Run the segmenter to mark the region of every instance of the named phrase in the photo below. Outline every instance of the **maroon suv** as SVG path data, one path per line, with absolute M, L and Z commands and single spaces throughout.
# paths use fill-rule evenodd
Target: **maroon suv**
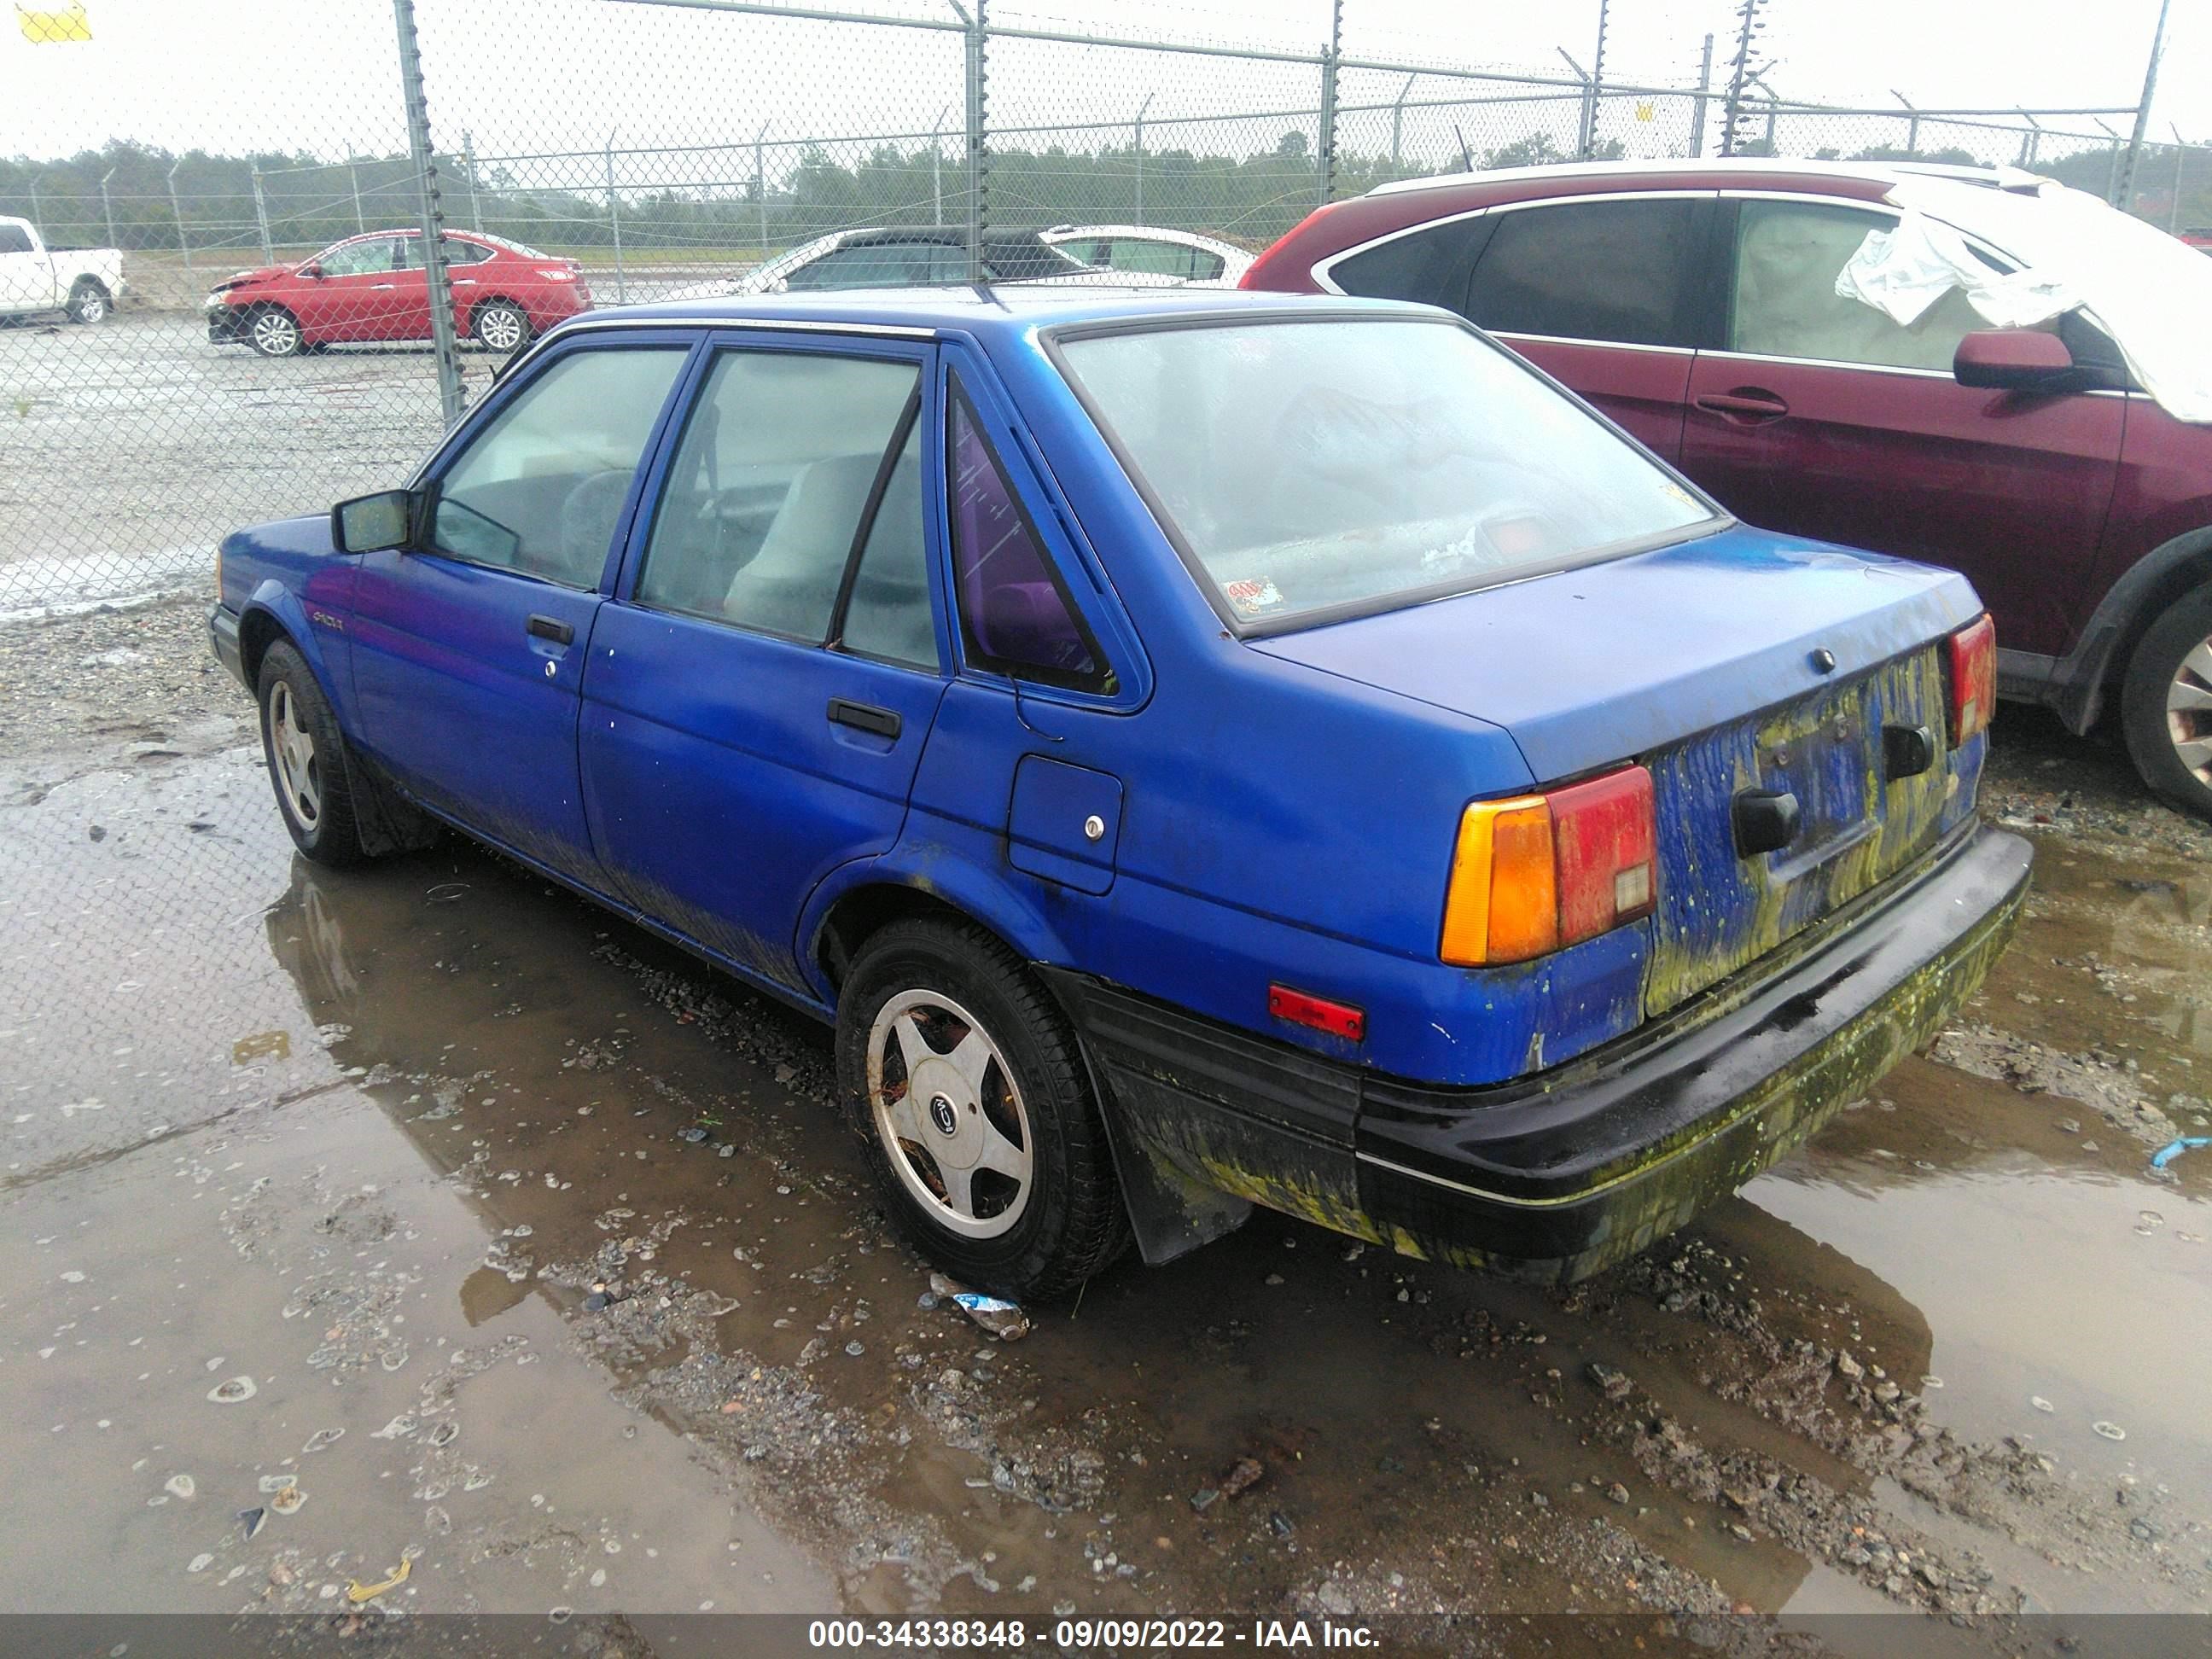
M 1998 623 L 2002 693 L 2051 705 L 2075 731 L 2086 731 L 2116 694 L 2129 748 L 2147 781 L 2176 803 L 2212 817 L 2212 307 L 2194 304 L 2201 258 L 2172 270 L 2146 227 L 2023 173 L 1781 161 L 1575 164 L 1407 181 L 1320 209 L 1258 258 L 1244 287 L 1420 300 L 1459 311 L 1584 396 L 1752 524 L 1959 568 L 1972 578 Z M 1993 330 L 1962 287 L 1942 293 L 1907 325 L 1838 284 L 1844 267 L 1909 213 L 1979 262 L 1958 279 L 1968 286 L 2057 269 L 2079 244 L 2121 243 L 2141 262 L 2081 254 L 2106 303 L 2084 302 L 2032 326 Z M 2120 292 L 2136 270 L 2158 293 Z

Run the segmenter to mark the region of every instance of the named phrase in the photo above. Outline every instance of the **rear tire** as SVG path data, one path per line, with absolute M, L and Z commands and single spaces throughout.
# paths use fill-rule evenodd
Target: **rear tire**
M 258 354 L 267 357 L 280 358 L 300 355 L 306 343 L 297 320 L 288 310 L 276 305 L 263 305 L 250 313 L 245 323 L 245 337 Z
M 96 325 L 106 319 L 112 311 L 112 297 L 102 283 L 92 278 L 82 278 L 73 287 L 65 308 L 70 321 L 81 325 Z
M 481 303 L 472 313 L 471 331 L 480 343 L 495 351 L 513 352 L 528 343 L 532 331 L 528 316 L 520 306 L 506 300 L 491 300 Z
M 335 715 L 302 654 L 287 640 L 270 644 L 260 665 L 258 684 L 264 755 L 283 822 L 299 851 L 311 860 L 330 867 L 346 867 L 364 862 L 369 856 L 360 835 L 351 788 L 349 757 Z
M 2159 617 L 2137 646 L 2130 662 L 2121 703 L 2123 729 L 2130 752 L 2142 776 L 2154 792 L 2184 811 L 2212 820 L 2212 586 L 2185 595 Z
M 1127 1218 L 1102 1120 L 1076 1037 L 1049 994 L 1003 944 L 974 926 L 921 919 L 890 923 L 867 939 L 843 985 L 839 1002 L 836 1050 L 839 1095 L 890 1213 L 925 1254 L 968 1285 L 1005 1296 L 1049 1299 L 1073 1292 L 1113 1261 L 1128 1243 Z

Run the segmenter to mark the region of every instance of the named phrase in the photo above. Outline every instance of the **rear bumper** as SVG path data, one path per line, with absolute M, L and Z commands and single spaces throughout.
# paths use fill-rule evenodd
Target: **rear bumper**
M 1844 911 L 1777 963 L 1726 981 L 1672 1016 L 1559 1068 L 1509 1085 L 1474 1089 L 1431 1087 L 1329 1061 L 1074 975 L 1054 974 L 1124 1128 L 1182 1176 L 1413 1255 L 1563 1283 L 1583 1277 L 1662 1238 L 1802 1143 L 1905 1054 L 1929 1041 L 1974 991 L 2010 937 L 2027 890 L 2033 850 L 2021 838 L 1974 825 L 1902 883 Z

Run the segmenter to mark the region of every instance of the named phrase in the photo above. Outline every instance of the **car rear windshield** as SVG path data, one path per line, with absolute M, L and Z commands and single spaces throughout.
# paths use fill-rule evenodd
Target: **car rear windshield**
M 1065 369 L 1194 572 L 1212 584 L 1223 614 L 1260 631 L 1384 609 L 1682 538 L 1720 516 L 1649 457 L 1492 343 L 1449 320 L 1379 317 L 1239 321 L 1073 336 L 1058 342 Z

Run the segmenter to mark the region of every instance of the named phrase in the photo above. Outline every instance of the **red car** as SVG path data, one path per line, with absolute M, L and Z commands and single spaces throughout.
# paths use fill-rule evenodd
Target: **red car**
M 1751 524 L 1956 568 L 1968 574 L 1997 621 L 2002 694 L 2049 704 L 2081 732 L 2116 698 L 2130 750 L 2148 782 L 2178 805 L 2212 817 L 2212 270 L 2163 234 L 2046 181 L 2014 172 L 1775 161 L 1573 164 L 1407 181 L 1320 209 L 1258 258 L 1243 287 L 1421 300 L 1457 310 L 1578 392 Z M 1945 290 L 1908 325 L 1838 287 L 1845 268 L 1910 236 L 1868 244 L 1869 232 L 1896 230 L 1905 210 L 1947 234 L 1977 292 L 2016 270 L 2039 274 L 2076 256 L 2104 295 L 2032 326 L 1993 330 L 1960 286 Z
M 241 271 L 219 285 L 204 301 L 210 341 L 250 344 L 264 356 L 282 357 L 332 343 L 427 340 L 433 335 L 422 235 L 398 228 L 350 237 L 332 245 L 302 263 Z M 591 307 L 592 299 L 579 264 L 481 233 L 449 232 L 442 240 L 453 290 L 455 330 L 495 350 L 513 351 L 544 329 Z

